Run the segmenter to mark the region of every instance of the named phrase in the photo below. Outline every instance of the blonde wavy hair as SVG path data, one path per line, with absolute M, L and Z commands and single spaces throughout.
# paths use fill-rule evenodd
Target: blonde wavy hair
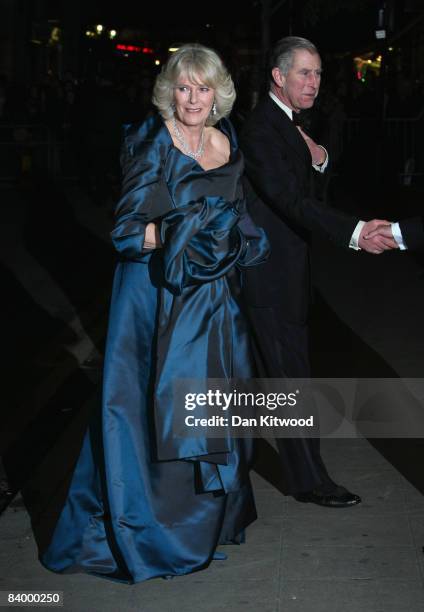
M 156 79 L 153 90 L 152 101 L 165 121 L 172 118 L 174 112 L 172 106 L 174 95 L 174 89 L 180 77 L 183 73 L 194 83 L 202 83 L 214 89 L 215 94 L 216 114 L 208 116 L 206 125 L 213 125 L 222 118 L 229 115 L 233 106 L 236 96 L 234 84 L 230 75 L 217 53 L 213 50 L 202 45 L 193 43 L 183 45 L 171 55 Z

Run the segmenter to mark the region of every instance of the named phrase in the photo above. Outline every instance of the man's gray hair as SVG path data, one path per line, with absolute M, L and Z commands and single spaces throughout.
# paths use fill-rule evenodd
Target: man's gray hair
M 313 54 L 319 54 L 317 49 L 314 44 L 305 38 L 294 36 L 289 36 L 281 39 L 275 44 L 271 52 L 270 57 L 269 69 L 271 73 L 273 68 L 278 67 L 283 75 L 286 76 L 293 64 L 295 52 L 298 50 L 306 50 Z

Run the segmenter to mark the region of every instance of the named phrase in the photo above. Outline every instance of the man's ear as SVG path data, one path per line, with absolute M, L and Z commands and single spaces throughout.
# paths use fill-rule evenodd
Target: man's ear
M 274 82 L 277 87 L 284 87 L 285 81 L 285 76 L 283 75 L 278 67 L 274 67 L 271 72 L 273 79 Z

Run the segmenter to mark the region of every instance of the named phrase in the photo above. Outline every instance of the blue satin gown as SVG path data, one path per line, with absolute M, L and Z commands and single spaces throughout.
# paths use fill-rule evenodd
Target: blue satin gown
M 248 336 L 238 303 L 238 267 L 259 264 L 267 255 L 267 242 L 262 230 L 255 227 L 245 211 L 241 182 L 243 163 L 230 122 L 222 119 L 218 126 L 231 142 L 231 159 L 223 166 L 207 171 L 175 147 L 167 128 L 159 117 L 152 117 L 140 126 L 127 126 L 123 150 L 123 193 L 116 210 L 117 222 L 111 237 L 120 256 L 115 275 L 106 352 L 101 416 L 94 415 L 84 440 L 65 503 L 48 548 L 39 557 L 44 566 L 56 572 L 85 572 L 129 583 L 160 576 L 185 574 L 208 567 L 218 543 L 241 542 L 244 528 L 257 518 L 248 473 L 252 452 L 252 441 L 241 439 L 174 438 L 172 434 L 172 381 L 178 378 L 245 378 L 252 375 Z M 145 225 L 152 220 L 160 222 L 163 248 L 147 253 L 142 251 Z

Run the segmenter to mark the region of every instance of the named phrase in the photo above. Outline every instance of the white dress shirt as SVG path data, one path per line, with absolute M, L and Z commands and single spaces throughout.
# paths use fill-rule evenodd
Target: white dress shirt
M 407 250 L 407 246 L 404 242 L 400 227 L 398 222 L 396 222 L 391 224 L 391 228 L 393 236 L 398 245 L 400 250 Z

